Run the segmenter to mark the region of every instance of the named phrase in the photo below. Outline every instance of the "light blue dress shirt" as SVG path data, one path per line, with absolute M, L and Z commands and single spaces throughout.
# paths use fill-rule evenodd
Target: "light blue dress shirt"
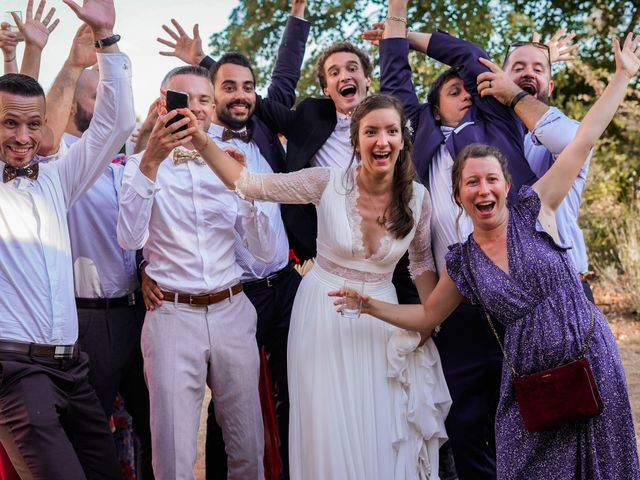
M 258 260 L 249 250 L 241 238 L 238 232 L 236 232 L 235 250 L 237 263 L 244 270 L 240 281 L 245 282 L 264 278 L 284 268 L 289 263 L 289 244 L 280 211 L 280 205 L 276 203 L 253 200 L 256 207 L 267 215 L 275 244 L 275 255 L 272 261 L 267 263 Z M 233 138 L 226 142 L 221 139 L 224 128 L 219 125 L 211 123 L 208 133 L 220 147 L 232 147 L 242 151 L 245 155 L 247 168 L 252 172 L 261 173 L 273 173 L 272 168 L 262 155 L 256 143 L 252 141 L 247 143 L 239 139 Z
M 569 118 L 554 107 L 550 107 L 537 123 L 533 131 L 526 135 L 524 145 L 525 156 L 532 170 L 538 178 L 543 176 L 566 146 L 572 141 L 580 123 Z M 568 254 L 578 273 L 584 273 L 588 271 L 588 262 L 583 233 L 578 225 L 578 218 L 581 200 L 581 195 L 585 185 L 592 153 L 590 153 L 566 197 L 561 204 L 556 213 L 556 220 L 560 239 L 564 245 L 570 247 Z
M 122 249 L 117 242 L 116 231 L 121 184 L 125 165 L 111 163 L 94 185 L 75 203 L 68 213 L 68 220 L 73 263 L 75 296 L 82 298 L 116 298 L 125 296 L 135 291 L 138 287 L 135 252 Z M 78 138 L 65 133 L 62 140 L 70 147 Z

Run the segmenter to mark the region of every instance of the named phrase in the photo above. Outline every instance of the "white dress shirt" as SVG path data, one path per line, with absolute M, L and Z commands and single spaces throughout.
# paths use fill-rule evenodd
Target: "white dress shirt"
M 524 145 L 525 156 L 532 170 L 538 178 L 544 175 L 558 156 L 573 139 L 579 125 L 577 121 L 570 119 L 556 108 L 552 106 L 538 121 L 533 131 L 526 135 Z M 584 273 L 588 271 L 588 261 L 583 234 L 578 224 L 578 218 L 581 200 L 581 195 L 585 185 L 591 158 L 591 152 L 579 173 L 570 190 L 556 212 L 556 221 L 561 242 L 566 246 L 571 247 L 567 252 L 578 273 Z
M 473 230 L 473 225 L 467 214 L 456 204 L 453 197 L 452 174 L 453 160 L 443 141 L 429 167 L 429 192 L 431 196 L 432 211 L 431 216 L 431 238 L 435 263 L 439 275 L 446 266 L 445 257 L 449 246 L 458 243 L 464 242 Z
M 338 112 L 336 112 L 337 119 L 337 123 L 331 135 L 317 152 L 311 161 L 311 165 L 315 167 L 332 167 L 342 169 L 347 169 L 353 155 L 353 148 L 350 138 L 350 129 L 351 117 Z
M 134 125 L 134 114 L 130 79 L 131 75 L 130 61 L 124 53 L 108 54 L 98 54 L 100 77 L 93 121 L 81 140 L 72 146 L 66 155 L 57 161 L 42 164 L 36 181 L 21 176 L 0 186 L 0 338 L 49 344 L 73 344 L 77 338 L 77 319 L 74 295 L 71 255 L 66 211 L 99 177 L 126 140 Z M 5 163 L 0 161 L 0 168 L 4 168 Z
M 284 268 L 289 263 L 289 245 L 288 240 L 282 219 L 279 204 L 272 202 L 254 201 L 254 205 L 268 217 L 274 241 L 274 257 L 272 261 L 267 263 L 258 260 L 245 245 L 238 232 L 236 232 L 235 252 L 238 263 L 243 270 L 241 281 L 246 282 L 264 278 Z M 221 137 L 224 130 L 222 126 L 212 123 L 209 129 L 209 133 L 217 144 L 221 147 L 232 147 L 244 152 L 246 159 L 246 166 L 250 171 L 258 173 L 273 173 L 272 168 L 262 155 L 256 143 L 252 140 L 248 143 L 236 138 L 223 142 Z
M 250 203 L 240 199 L 222 183 L 209 167 L 192 160 L 175 166 L 171 154 L 160 164 L 155 182 L 146 177 L 138 168 L 144 151 L 129 158 L 124 173 L 117 230 L 118 241 L 123 249 L 134 250 L 144 247 L 144 257 L 147 262 L 146 273 L 156 281 L 161 289 L 190 294 L 201 294 L 217 291 L 237 283 L 243 272 L 235 258 L 235 231 L 238 231 L 246 246 L 259 260 L 271 262 L 275 251 L 268 217 Z

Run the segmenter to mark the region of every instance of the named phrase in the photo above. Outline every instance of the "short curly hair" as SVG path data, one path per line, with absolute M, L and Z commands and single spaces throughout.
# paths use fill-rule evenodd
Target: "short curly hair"
M 326 48 L 319 56 L 316 62 L 316 73 L 318 81 L 322 89 L 326 88 L 327 84 L 324 68 L 326 62 L 329 57 L 335 53 L 344 52 L 355 54 L 358 57 L 363 70 L 366 77 L 371 77 L 373 70 L 373 65 L 368 55 L 362 50 L 351 43 L 350 42 L 342 41 L 333 44 Z

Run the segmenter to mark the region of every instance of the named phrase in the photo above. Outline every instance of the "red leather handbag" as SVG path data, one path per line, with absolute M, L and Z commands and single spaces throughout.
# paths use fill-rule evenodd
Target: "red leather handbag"
M 514 385 L 516 397 L 525 428 L 530 432 L 538 432 L 554 428 L 565 423 L 583 421 L 596 416 L 602 412 L 603 406 L 588 360 L 583 357 L 559 367 L 539 372 L 529 375 L 522 375 L 514 378 Z
M 565 423 L 585 421 L 602 413 L 603 405 L 589 362 L 585 355 L 592 336 L 595 324 L 594 305 L 589 301 L 590 313 L 590 326 L 582 349 L 577 359 L 557 367 L 526 375 L 519 375 L 508 356 L 485 307 L 485 315 L 502 351 L 505 360 L 514 375 L 514 390 L 525 429 L 530 432 L 538 432 L 555 428 Z M 470 268 L 470 257 L 467 243 L 467 259 Z M 474 285 L 475 283 L 473 271 L 469 268 Z

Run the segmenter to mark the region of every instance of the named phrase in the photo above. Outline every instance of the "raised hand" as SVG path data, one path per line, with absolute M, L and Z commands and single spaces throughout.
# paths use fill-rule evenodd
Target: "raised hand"
M 48 40 L 50 33 L 56 28 L 59 23 L 59 18 L 51 22 L 56 8 L 51 8 L 43 20 L 42 17 L 46 4 L 46 0 L 41 0 L 36 11 L 35 15 L 33 15 L 33 0 L 28 0 L 27 5 L 25 19 L 24 23 L 13 11 L 12 14 L 17 27 L 25 41 L 26 45 L 34 47 L 40 50 L 43 50 Z
M 635 36 L 635 39 L 633 32 L 630 32 L 625 39 L 625 40 L 621 50 L 619 42 L 615 37 L 613 40 L 616 69 L 616 73 L 622 73 L 630 79 L 637 74 L 640 64 L 640 34 Z
M 86 24 L 82 24 L 75 35 L 67 62 L 70 66 L 82 68 L 88 68 L 97 63 L 97 57 L 91 28 Z
M 300 18 L 304 18 L 306 6 L 307 4 L 307 0 L 292 0 L 291 7 L 291 15 Z
M 16 49 L 18 41 L 18 34 L 9 30 L 10 24 L 6 22 L 2 22 L 0 25 L 0 48 L 3 53 L 5 65 L 5 69 L 4 73 L 7 73 L 7 64 L 15 62 L 16 56 Z
M 362 35 L 362 38 L 370 42 L 374 45 L 379 45 L 379 41 L 383 38 L 384 34 L 385 22 L 376 22 L 372 24 L 372 30 L 365 30 Z
M 479 74 L 477 78 L 477 89 L 481 97 L 492 96 L 505 105 L 509 106 L 514 97 L 521 91 L 521 88 L 513 82 L 508 74 L 502 70 L 499 66 L 484 58 L 479 58 L 480 62 L 487 67 L 490 71 Z
M 113 35 L 113 29 L 115 22 L 115 8 L 112 0 L 83 0 L 82 7 L 72 0 L 61 0 L 72 9 L 78 18 L 90 26 L 96 40 L 106 38 Z
M 551 63 L 566 62 L 575 60 L 576 56 L 572 53 L 579 48 L 579 44 L 571 44 L 571 41 L 575 38 L 575 33 L 572 32 L 566 35 L 566 28 L 560 28 L 548 41 L 544 43 L 549 49 L 550 61 Z M 534 42 L 540 43 L 541 38 L 539 32 L 534 32 L 532 40 Z
M 205 56 L 202 46 L 202 41 L 199 34 L 199 27 L 196 23 L 193 28 L 193 38 L 188 36 L 180 24 L 174 19 L 170 19 L 175 31 L 170 27 L 166 25 L 162 25 L 163 30 L 171 37 L 173 41 L 158 37 L 156 40 L 174 50 L 172 51 L 161 51 L 159 55 L 177 57 L 186 63 L 192 65 L 198 65 Z

